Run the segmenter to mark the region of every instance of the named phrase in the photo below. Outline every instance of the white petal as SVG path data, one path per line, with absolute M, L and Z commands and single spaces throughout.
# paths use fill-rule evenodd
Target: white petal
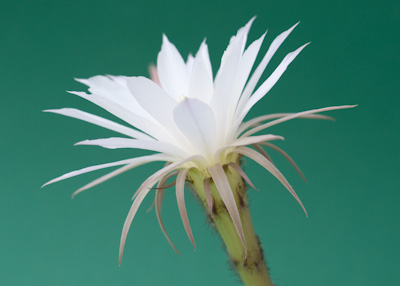
M 221 165 L 217 164 L 208 168 L 208 169 L 226 207 L 231 217 L 240 239 L 244 248 L 245 258 L 247 257 L 247 248 L 244 234 L 240 217 L 239 213 L 234 196 L 231 189 L 229 182 Z
M 178 103 L 176 100 L 166 94 L 160 87 L 150 80 L 144 77 L 132 77 L 127 80 L 128 87 L 139 103 L 148 113 L 152 115 L 154 119 L 168 131 L 171 140 L 177 144 L 182 144 L 183 136 L 177 129 L 172 116 L 172 112 L 174 108 Z
M 277 50 L 284 41 L 292 31 L 299 23 L 297 23 L 286 31 L 277 36 L 271 44 L 267 52 L 262 60 L 251 77 L 243 92 L 237 111 L 237 114 L 240 114 L 245 105 L 253 92 L 261 76 L 269 62 Z
M 115 170 L 100 177 L 85 185 L 77 190 L 72 194 L 72 198 L 73 198 L 78 194 L 93 187 L 102 183 L 110 179 L 127 171 L 134 168 L 144 164 L 149 163 L 150 162 L 141 162 L 139 163 L 129 164 Z
M 195 98 L 200 100 L 206 103 L 210 102 L 213 92 L 213 81 L 211 68 L 210 61 L 208 57 L 208 52 L 206 44 L 203 42 L 196 56 L 192 71 L 190 78 L 188 90 L 188 96 L 191 98 Z M 207 50 L 207 52 L 204 51 Z
M 358 105 L 344 105 L 342 106 L 335 106 L 316 109 L 301 112 L 289 115 L 275 120 L 261 125 L 250 130 L 244 133 L 241 137 L 244 137 L 249 136 L 255 133 L 272 126 L 292 119 L 297 118 L 311 114 L 334 110 L 353 108 L 357 106 Z
M 175 123 L 197 151 L 201 154 L 212 156 L 212 153 L 215 149 L 216 128 L 214 114 L 208 105 L 196 99 L 186 98 L 180 102 L 173 112 Z
M 256 18 L 254 15 L 248 22 L 247 22 L 245 26 L 239 29 L 237 33 L 237 38 L 239 38 L 243 33 L 242 48 L 242 54 L 244 50 L 247 42 L 247 37 L 251 27 L 253 23 Z
M 165 142 L 152 140 L 140 140 L 136 139 L 124 138 L 113 137 L 111 138 L 99 139 L 89 140 L 85 140 L 77 143 L 74 145 L 91 145 L 100 146 L 104 148 L 112 149 L 123 148 L 131 148 L 140 149 L 159 152 L 181 157 L 187 157 L 187 154 L 182 150 L 175 146 Z
M 158 55 L 157 64 L 158 73 L 162 88 L 171 96 L 177 100 L 183 95 L 187 94 L 188 78 L 188 74 L 186 66 L 184 61 L 180 54 L 174 45 L 170 43 L 167 37 L 163 34 L 163 41 L 161 50 Z
M 204 39 L 196 55 L 196 58 L 199 57 L 201 58 L 201 61 L 204 65 L 211 79 L 213 78 L 213 74 L 212 69 L 211 62 L 210 60 L 208 47 L 205 41 Z
M 237 35 L 232 37 L 228 46 L 222 57 L 220 67 L 215 78 L 214 86 L 215 90 L 211 103 L 212 108 L 216 117 L 218 144 L 223 145 L 226 143 L 226 132 L 230 130 L 230 124 L 231 120 L 227 121 L 228 119 L 229 102 L 233 89 L 238 71 L 239 65 L 246 43 L 249 30 L 255 18 L 254 16 L 245 26 L 238 30 Z
M 127 84 L 129 89 L 138 102 L 142 107 L 145 110 L 154 118 L 158 121 L 162 123 L 166 119 L 165 115 L 174 108 L 177 103 L 177 101 L 166 94 L 159 86 L 149 79 L 144 77 L 131 77 L 127 79 Z
M 176 190 L 176 194 L 178 207 L 183 224 L 186 232 L 195 250 L 196 248 L 194 240 L 194 239 L 190 225 L 186 209 L 184 197 L 184 188 L 186 176 L 188 169 L 187 169 L 180 171 L 177 177 Z
M 168 141 L 169 136 L 161 125 L 147 118 L 140 116 L 136 114 L 119 103 L 113 101 L 105 97 L 93 94 L 88 94 L 81 92 L 69 91 L 69 93 L 77 95 L 97 105 L 123 120 L 138 129 L 142 131 L 159 140 L 164 140 Z
M 127 76 L 118 76 L 112 75 L 108 75 L 106 76 L 115 82 L 119 84 L 125 88 L 128 89 L 127 87 L 126 80 Z
M 73 108 L 64 108 L 60 109 L 54 109 L 44 110 L 44 112 L 49 112 L 59 114 L 70 117 L 78 119 L 100 126 L 120 133 L 134 138 L 148 140 L 153 140 L 153 138 L 144 133 L 122 125 L 107 119 Z
M 286 70 L 289 65 L 296 57 L 308 44 L 307 43 L 296 50 L 288 54 L 283 60 L 280 64 L 275 70 L 268 78 L 257 90 L 250 98 L 244 107 L 242 112 L 236 120 L 240 122 L 242 121 L 253 106 L 266 95 L 279 79 Z
M 230 150 L 228 149 L 233 149 L 234 147 L 250 145 L 270 140 L 284 140 L 284 138 L 280 136 L 269 134 L 268 135 L 264 135 L 251 137 L 242 137 L 236 140 L 232 143 L 223 147 L 219 148 L 214 154 L 214 159 L 217 161 L 223 162 L 226 157 L 227 154 L 224 155 L 224 152 L 229 154 Z
M 228 105 L 229 101 L 233 88 L 234 83 L 237 73 L 242 51 L 243 34 L 231 44 L 229 46 L 225 53 L 224 53 L 220 68 L 216 76 L 214 85 L 215 89 L 214 94 L 211 101 L 211 106 L 213 110 L 216 117 L 217 131 L 218 139 L 220 144 L 224 144 L 226 127 L 227 114 L 229 106 Z
M 136 114 L 145 118 L 148 118 L 149 114 L 140 106 L 132 95 L 127 87 L 126 82 L 127 77 L 121 76 L 95 76 L 88 79 L 86 83 L 89 85 L 89 91 L 94 95 L 100 96 L 123 106 L 128 109 L 132 112 Z
M 237 130 L 236 137 L 238 136 L 248 128 L 257 126 L 261 122 L 273 119 L 280 118 L 290 115 L 295 113 L 277 113 L 275 114 L 270 114 L 257 117 L 250 120 L 241 124 Z M 331 120 L 335 119 L 329 116 L 318 114 L 307 114 L 309 115 L 304 115 L 298 118 L 311 119 Z
M 189 54 L 188 57 L 186 64 L 186 65 L 188 76 L 189 79 L 192 72 L 194 64 L 195 59 L 194 58 L 192 54 Z
M 257 56 L 259 50 L 266 34 L 263 34 L 260 38 L 252 43 L 246 50 L 241 58 L 239 65 L 238 70 L 230 98 L 229 103 L 228 120 L 230 120 L 230 125 L 233 121 L 233 116 L 237 106 L 244 87 L 247 81 L 255 60 Z
M 307 217 L 307 212 L 299 197 L 297 195 L 286 179 L 278 169 L 268 160 L 259 153 L 256 151 L 247 147 L 239 147 L 234 151 L 248 157 L 256 162 L 262 166 L 266 169 L 280 181 L 287 189 L 301 206 Z
M 221 59 L 221 63 L 220 68 L 224 65 L 226 61 L 228 56 L 232 51 L 235 47 L 239 46 L 240 50 L 241 55 L 242 54 L 244 50 L 246 44 L 247 38 L 248 33 L 255 19 L 255 17 L 253 17 L 245 26 L 240 28 L 237 32 L 237 34 L 231 37 L 229 43 L 229 44 L 223 55 Z M 219 73 L 218 71 L 217 74 Z
M 262 142 L 273 140 L 283 140 L 285 139 L 281 136 L 274 135 L 270 134 L 266 135 L 264 135 L 249 137 L 243 137 L 236 140 L 229 146 L 244 146 L 248 145 L 255 144 Z
M 67 173 L 50 181 L 46 183 L 41 187 L 43 187 L 50 184 L 76 176 L 86 173 L 101 169 L 117 166 L 124 165 L 133 164 L 141 162 L 164 161 L 169 161 L 171 156 L 167 156 L 162 154 L 153 154 L 155 155 L 151 155 L 118 161 L 115 162 L 102 164 L 88 167 L 78 170 Z

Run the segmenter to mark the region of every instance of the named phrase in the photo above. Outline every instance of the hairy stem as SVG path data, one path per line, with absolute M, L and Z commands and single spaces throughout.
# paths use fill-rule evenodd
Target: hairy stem
M 210 188 L 213 204 L 211 214 L 209 213 L 209 218 L 218 231 L 225 245 L 231 260 L 233 266 L 246 286 L 268 286 L 273 285 L 270 278 L 266 267 L 260 242 L 254 230 L 249 210 L 245 183 L 240 175 L 231 167 L 225 166 L 224 169 L 235 197 L 244 231 L 247 248 L 247 257 L 245 257 L 244 249 L 231 218 L 214 184 L 211 179 Z M 188 175 L 188 179 L 193 185 L 194 189 L 202 202 L 205 210 L 209 212 L 209 208 L 206 199 L 204 184 L 205 175 L 197 170 L 191 170 Z

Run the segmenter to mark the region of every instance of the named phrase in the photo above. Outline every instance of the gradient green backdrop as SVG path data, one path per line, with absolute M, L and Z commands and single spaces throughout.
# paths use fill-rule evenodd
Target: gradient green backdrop
M 360 104 L 356 109 L 332 112 L 337 122 L 298 120 L 275 127 L 270 132 L 285 136 L 286 140 L 279 143 L 300 165 L 309 181 L 305 184 L 287 162 L 273 154 L 277 165 L 287 176 L 309 211 L 309 218 L 305 217 L 297 203 L 277 181 L 256 164 L 246 161 L 246 170 L 261 192 L 250 191 L 251 209 L 256 230 L 260 236 L 273 279 L 279 286 L 346 285 L 400 285 L 399 270 L 399 124 L 400 6 L 400 1 L 210 1 L 157 0 L 151 1 L 1 1 L 0 6 L 0 126 L 1 130 L 0 209 L 0 285 L 240 285 L 239 279 L 231 272 L 220 240 L 207 224 L 206 219 L 193 196 L 187 196 L 189 213 L 198 250 L 194 252 L 181 224 L 173 192 L 167 194 L 163 211 L 166 228 L 183 255 L 177 256 L 168 244 L 158 226 L 154 212 L 145 213 L 152 199 L 146 199 L 131 228 L 122 265 L 118 268 L 118 249 L 121 230 L 133 193 L 143 180 L 161 165 L 154 164 L 136 169 L 71 199 L 71 192 L 105 172 L 85 175 L 41 189 L 43 183 L 66 172 L 90 165 L 132 157 L 143 153 L 129 150 L 107 150 L 96 147 L 72 147 L 76 141 L 113 136 L 112 132 L 77 120 L 40 112 L 49 108 L 74 107 L 102 115 L 106 112 L 64 91 L 85 89 L 72 78 L 102 74 L 147 75 L 148 64 L 155 61 L 161 45 L 161 34 L 166 33 L 184 56 L 197 50 L 203 38 L 207 36 L 214 72 L 230 37 L 254 15 L 258 16 L 249 36 L 252 41 L 269 28 L 262 50 L 263 54 L 274 37 L 301 19 L 301 24 L 283 45 L 266 71 L 264 79 L 286 54 L 308 41 L 313 41 L 292 64 L 278 83 L 252 112 L 251 116 L 275 112 L 291 112 L 339 104 Z

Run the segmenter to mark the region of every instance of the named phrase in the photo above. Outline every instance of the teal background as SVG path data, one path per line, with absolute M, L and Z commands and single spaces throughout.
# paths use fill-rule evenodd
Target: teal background
M 73 107 L 106 116 L 106 112 L 64 91 L 85 89 L 72 79 L 100 74 L 147 75 L 148 64 L 155 61 L 161 45 L 161 34 L 166 33 L 184 56 L 197 50 L 203 38 L 207 36 L 214 72 L 230 37 L 254 15 L 258 16 L 249 37 L 253 41 L 269 28 L 261 53 L 265 52 L 274 37 L 301 19 L 300 24 L 279 50 L 264 75 L 264 80 L 285 55 L 308 41 L 313 41 L 292 64 L 277 84 L 252 112 L 250 117 L 275 112 L 292 112 L 333 105 L 360 104 L 356 109 L 331 112 L 337 122 L 298 120 L 271 128 L 271 133 L 283 135 L 287 140 L 279 143 L 299 164 L 309 181 L 305 184 L 287 162 L 271 151 L 277 165 L 290 181 L 308 209 L 309 218 L 305 217 L 301 209 L 280 184 L 260 167 L 249 161 L 245 162 L 246 171 L 261 192 L 250 191 L 251 210 L 256 230 L 260 236 L 273 280 L 280 286 L 301 285 L 400 285 L 398 271 L 400 230 L 399 225 L 399 95 L 400 1 L 209 1 L 160 1 L 43 1 L 3 0 L 0 4 L 0 97 L 1 163 L 0 170 L 0 285 L 240 285 L 239 279 L 231 272 L 220 240 L 207 224 L 205 216 L 193 196 L 187 196 L 188 211 L 197 246 L 194 252 L 181 224 L 173 192 L 167 193 L 163 210 L 165 226 L 183 255 L 175 255 L 160 231 L 154 212 L 145 213 L 152 200 L 146 199 L 133 223 L 126 246 L 122 266 L 118 268 L 118 246 L 123 223 L 131 203 L 130 198 L 142 181 L 161 165 L 156 164 L 144 166 L 109 181 L 70 200 L 72 191 L 106 172 L 101 170 L 40 189 L 43 183 L 66 172 L 90 165 L 132 157 L 143 153 L 138 151 L 114 150 L 72 145 L 80 140 L 113 136 L 112 132 L 77 120 L 40 112 L 49 108 Z

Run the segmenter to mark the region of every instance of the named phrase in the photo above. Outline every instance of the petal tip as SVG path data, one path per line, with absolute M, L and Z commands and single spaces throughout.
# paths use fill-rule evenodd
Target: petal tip
M 298 21 L 297 23 L 292 26 L 289 30 L 290 31 L 291 31 L 297 27 L 300 23 L 302 21 Z
M 74 78 L 74 80 L 78 82 L 88 86 L 89 84 L 89 83 L 88 79 L 78 78 Z
M 53 179 L 45 183 L 40 187 L 43 188 L 48 185 L 52 184 L 54 181 L 55 183 L 55 179 Z
M 168 38 L 164 32 L 162 35 L 162 42 L 163 46 L 165 44 L 171 43 L 170 42 Z
M 84 145 L 86 145 L 91 141 L 87 139 L 87 140 L 80 141 L 73 144 L 73 146 Z

